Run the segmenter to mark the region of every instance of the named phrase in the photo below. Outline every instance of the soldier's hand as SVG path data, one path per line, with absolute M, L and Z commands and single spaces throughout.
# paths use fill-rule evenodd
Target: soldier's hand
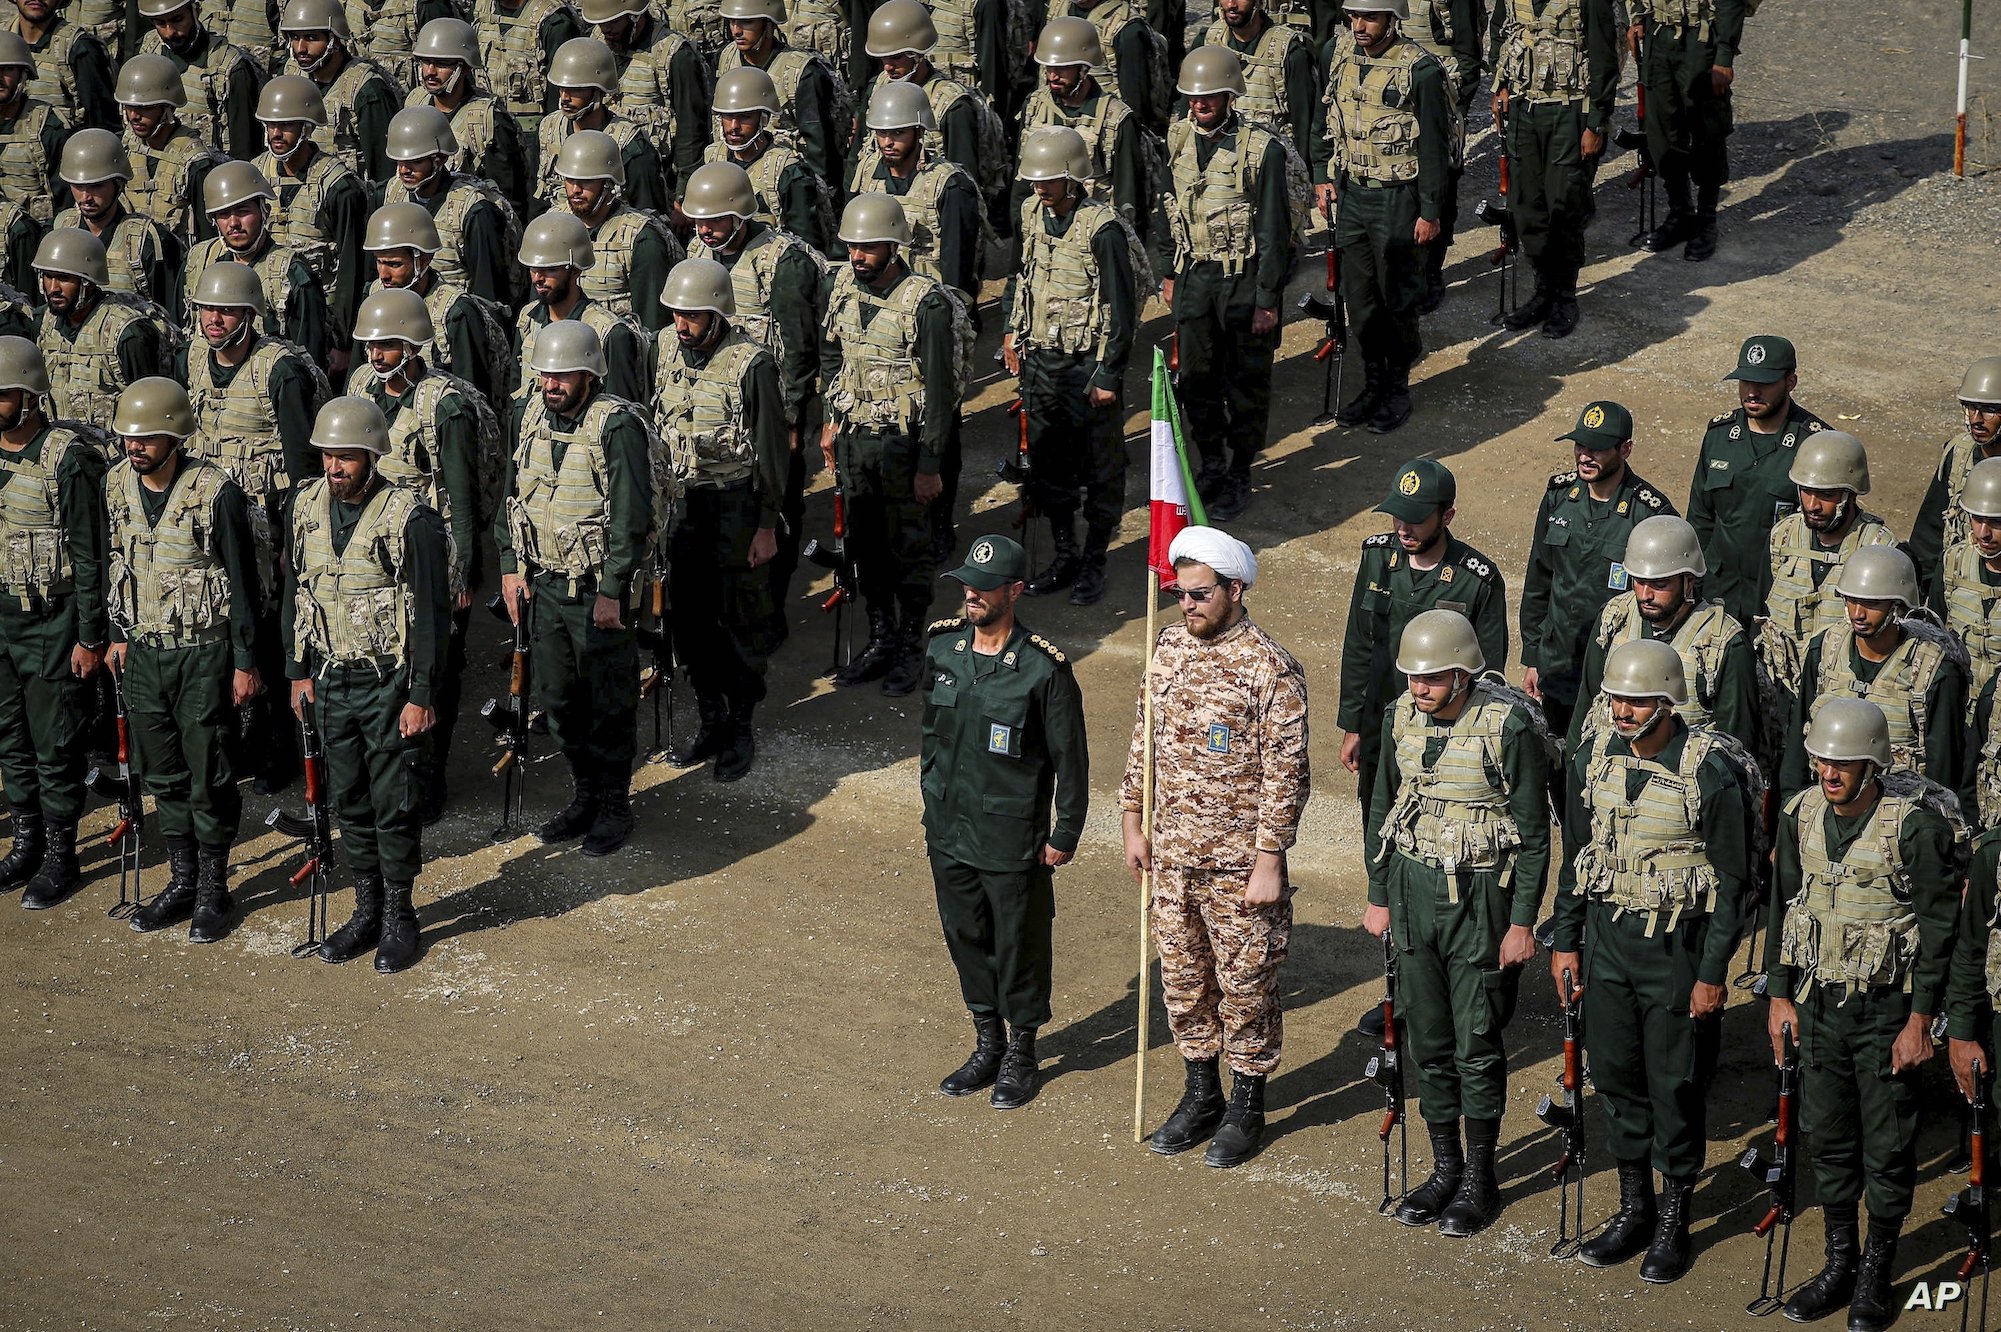
M 1316 204 L 1319 210 L 1328 221 L 1332 223 L 1335 209 L 1338 203 L 1338 187 L 1329 181 L 1315 185 Z
M 1059 851 L 1045 841 L 1039 853 L 1039 860 L 1042 865 L 1053 869 L 1069 863 L 1074 857 L 1074 851 Z
M 1366 933 L 1379 939 L 1385 936 L 1391 928 L 1391 917 L 1387 905 L 1377 905 L 1372 903 L 1366 907 L 1362 921 L 1362 927 Z
M 1892 1044 L 1890 1056 L 1890 1071 L 1894 1076 L 1914 1069 L 1930 1059 L 1936 1051 L 1930 1032 L 1931 1020 L 1930 1015 L 1913 1013 Z
M 1275 308 L 1258 307 L 1254 309 L 1251 325 L 1251 333 L 1256 336 L 1264 336 L 1273 332 L 1279 327 L 1279 311 Z
M 1170 276 L 1162 280 L 1161 295 L 1164 303 L 1171 308 L 1174 302 L 1175 279 Z
M 800 429 L 796 426 L 788 428 L 788 440 L 789 452 L 795 456 L 801 452 L 801 440 Z
M 454 600 L 454 612 L 463 612 L 469 608 L 474 596 L 469 588 L 461 591 Z
M 1602 152 L 1605 140 L 1602 132 L 1586 128 L 1580 134 L 1580 155 L 1587 159 L 1597 158 Z
M 1088 390 L 1087 399 L 1089 406 L 1095 410 L 1102 410 L 1115 406 L 1117 399 L 1117 394 L 1112 390 L 1097 387 L 1093 387 Z
M 97 670 L 103 659 L 104 653 L 103 649 L 92 649 L 80 643 L 73 648 L 70 658 L 71 673 L 78 678 L 86 678 Z
M 1550 955 L 1550 973 L 1560 1004 L 1566 1008 L 1583 993 L 1581 954 L 1574 951 L 1567 952 L 1553 949 Z M 1570 995 L 1564 995 L 1564 974 L 1567 970 L 1570 976 Z
M 1724 986 L 1697 981 L 1693 987 L 1690 999 L 1690 1017 L 1698 1021 L 1705 1020 L 1721 1012 L 1727 1000 L 1727 991 Z
M 1015 348 L 1015 341 L 1014 336 L 1011 332 L 1004 335 L 1001 350 L 1004 365 L 1010 375 L 1018 377 L 1021 373 L 1019 356 Z
M 1285 878 L 1285 859 L 1283 854 L 1259 850 L 1244 896 L 1245 905 L 1258 907 L 1276 904 L 1281 899 Z
M 835 470 L 835 453 L 834 449 L 837 431 L 835 423 L 831 420 L 824 423 L 821 431 L 820 446 L 825 461 L 830 471 Z
M 766 527 L 755 530 L 748 552 L 748 563 L 750 568 L 756 568 L 770 563 L 775 557 L 777 550 L 775 529 Z
M 264 690 L 259 673 L 255 669 L 247 670 L 237 669 L 232 671 L 231 694 L 232 706 L 239 708 L 246 706 Z
M 1417 245 L 1429 245 L 1438 238 L 1442 230 L 1440 223 L 1419 218 L 1413 227 L 1413 239 Z
M 414 704 L 406 704 L 399 715 L 399 732 L 403 739 L 412 739 L 432 729 L 436 722 L 436 712 L 434 708 L 420 707 Z
M 1973 1071 L 1973 1065 L 1976 1060 L 1982 1065 L 1983 1077 L 1991 1070 L 1991 1061 L 1979 1042 L 1951 1038 L 1948 1042 L 1948 1058 L 1955 1080 L 1966 1099 L 1971 1103 L 1976 1093 Z
M 1125 811 L 1122 816 L 1122 827 L 1125 861 L 1136 882 L 1152 868 L 1149 842 L 1141 825 L 1140 813 L 1136 811 Z
M 623 607 L 617 599 L 600 594 L 595 597 L 592 608 L 592 625 L 602 630 L 615 630 L 623 627 L 622 616 Z
M 291 707 L 296 716 L 303 720 L 305 716 L 305 709 L 315 702 L 315 692 L 313 680 L 307 679 L 293 681 L 291 685 Z
M 1790 1026 L 1793 1034 L 1792 1044 L 1796 1047 L 1799 1043 L 1799 1030 L 1796 1006 L 1791 1000 L 1773 997 L 1768 1000 L 1768 1035 L 1776 1067 L 1785 1063 L 1786 1052 L 1783 1047 L 1785 1027 Z
M 1493 92 L 1491 109 L 1493 118 L 1497 123 L 1504 118 L 1509 104 L 1509 93 L 1505 87 L 1496 87 Z
M 1351 773 L 1359 773 L 1361 737 L 1358 732 L 1345 732 L 1339 751 L 1339 759 L 1344 768 Z
M 914 476 L 913 485 L 915 497 L 919 503 L 928 504 L 937 498 L 942 492 L 942 478 L 938 472 L 919 472 Z
M 125 642 L 113 642 L 108 646 L 105 657 L 105 664 L 114 676 L 123 677 L 129 645 Z
M 502 603 L 511 623 L 519 623 L 523 600 L 532 595 L 528 582 L 518 574 L 502 574 L 501 581 Z
M 1498 964 L 1502 969 L 1526 964 L 1535 955 L 1536 945 L 1532 928 L 1525 926 L 1511 926 L 1504 934 L 1499 950 Z
M 1539 667 L 1526 667 L 1524 671 L 1523 684 L 1524 691 L 1534 700 L 1539 703 L 1543 702 L 1543 696 L 1540 687 Z
M 1628 48 L 1637 58 L 1642 50 L 1641 44 L 1644 34 L 1644 23 L 1640 21 L 1634 21 L 1629 27 L 1626 34 Z
M 1710 85 L 1713 96 L 1721 98 L 1727 95 L 1734 81 L 1734 70 L 1726 67 L 1713 67 L 1710 72 Z

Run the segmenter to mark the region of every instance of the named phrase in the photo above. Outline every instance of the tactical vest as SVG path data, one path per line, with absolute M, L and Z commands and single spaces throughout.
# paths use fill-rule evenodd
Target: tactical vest
M 811 248 L 793 234 L 766 224 L 748 241 L 732 262 L 696 239 L 688 252 L 690 257 L 711 259 L 724 265 L 730 276 L 736 313 L 731 318 L 732 325 L 766 349 L 781 366 L 785 363 L 786 350 L 780 325 L 770 312 L 780 264 L 795 249 L 810 258 L 823 279 L 828 267 Z
M 1218 143 L 1205 169 L 1198 165 L 1198 146 L 1203 137 L 1186 117 L 1171 124 L 1168 136 L 1169 169 L 1172 189 L 1168 218 L 1175 245 L 1177 271 L 1207 260 L 1219 263 L 1226 274 L 1236 275 L 1250 270 L 1258 255 L 1256 223 L 1257 189 L 1255 174 L 1264 157 L 1271 134 L 1238 118 L 1229 144 Z
M 515 553 L 523 564 L 570 579 L 572 593 L 586 578 L 597 578 L 606 557 L 610 508 L 605 437 L 614 416 L 627 405 L 601 392 L 588 404 L 582 417 L 569 430 L 559 430 L 539 394 L 528 396 L 514 460 L 514 493 L 505 500 L 505 514 Z M 560 465 L 555 459 L 555 443 L 565 445 Z
M 58 127 L 64 123 L 51 105 L 38 100 L 26 99 L 19 114 L 0 131 L 0 196 L 22 205 L 30 217 L 46 228 L 54 217 L 49 184 L 54 176 L 41 134 L 52 120 Z
M 1986 456 L 1972 438 L 1969 432 L 1963 430 L 1946 446 L 1944 464 L 1941 469 L 1946 485 L 1946 501 L 1942 517 L 1942 544 L 1947 548 L 1970 539 L 1970 521 L 1960 503 L 1972 468 Z
M 1991 711 L 1989 726 L 1984 736 L 1977 736 L 1980 745 L 1975 781 L 1975 803 L 1980 828 L 1991 830 L 2001 826 L 2001 705 Z
M 670 157 L 678 123 L 673 95 L 672 64 L 689 41 L 680 34 L 670 29 L 656 13 L 653 17 L 653 43 L 623 59 L 619 88 L 610 105 L 615 114 L 637 123 L 664 157 Z
M 1101 287 L 1094 240 L 1106 227 L 1121 228 L 1118 213 L 1103 203 L 1083 202 L 1071 214 L 1068 227 L 1059 235 L 1051 235 L 1044 224 L 1044 209 L 1033 195 L 1024 200 L 1017 229 L 1023 259 L 1011 326 L 1019 350 L 1045 349 L 1072 355 L 1101 355 L 1110 331 L 1110 304 Z
M 424 375 L 398 403 L 397 413 L 388 422 L 388 452 L 378 458 L 377 468 L 386 479 L 412 490 L 425 504 L 439 513 L 444 522 L 448 548 L 448 592 L 453 601 L 464 591 L 462 565 L 452 532 L 454 505 L 442 471 L 442 451 L 438 431 L 439 413 L 447 400 L 456 396 L 476 416 L 480 409 L 474 388 L 461 378 L 427 367 Z M 488 468 L 483 457 L 476 471 L 483 485 Z M 482 451 L 490 441 L 480 440 Z
M 1415 109 L 1414 74 L 1426 53 L 1416 42 L 1395 40 L 1380 57 L 1372 58 L 1351 43 L 1340 54 L 1330 82 L 1331 105 L 1327 129 L 1337 167 L 1351 178 L 1378 183 L 1414 182 L 1419 176 L 1418 140 L 1420 128 Z M 1395 105 L 1391 107 L 1385 96 L 1395 90 Z
M 413 46 L 419 29 L 416 0 L 345 0 L 345 9 L 352 37 L 350 51 L 352 56 L 379 66 L 401 86 L 407 88 L 419 86 Z
M 1132 110 L 1116 96 L 1103 90 L 1087 104 L 1094 108 L 1090 114 L 1068 112 L 1043 85 L 1036 88 L 1027 101 L 1022 112 L 1023 136 L 1031 129 L 1047 126 L 1067 127 L 1077 132 L 1084 142 L 1090 157 L 1092 179 L 1086 184 L 1090 199 L 1095 202 L 1114 204 L 1111 157 L 1120 127 L 1133 116 Z M 1138 208 L 1151 208 L 1149 199 L 1136 202 Z
M 643 357 L 651 341 L 649 333 L 631 317 L 621 315 L 604 305 L 587 298 L 569 317 L 584 323 L 597 332 L 601 344 L 608 353 L 613 333 L 621 328 L 631 332 L 638 342 Z M 538 332 L 550 322 L 537 318 L 547 312 L 541 303 L 530 300 L 517 317 L 514 342 L 519 351 L 520 381 L 517 387 L 517 396 L 540 397 L 532 392 L 535 377 L 526 368 L 532 358 Z
M 263 254 L 251 264 L 261 280 L 268 309 L 270 331 L 276 331 L 291 296 L 291 269 L 295 260 L 311 265 L 303 255 L 289 246 L 277 243 L 267 235 Z M 241 262 L 218 235 L 197 243 L 189 253 L 184 272 L 183 304 L 184 318 L 191 340 L 200 335 L 194 320 L 194 297 L 202 274 L 214 263 Z
M 837 67 L 846 68 L 851 52 L 848 10 L 833 0 L 789 0 L 786 19 L 779 29 L 787 46 L 818 53 Z M 945 16 L 943 12 L 950 0 L 943 0 L 934 14 L 943 44 Z
M 1675 708 L 1676 714 L 1692 731 L 1713 724 L 1713 709 L 1721 682 L 1725 649 L 1742 627 L 1716 601 L 1697 604 L 1668 641 L 1681 658 L 1690 702 Z M 1596 642 L 1607 655 L 1614 646 L 1640 637 L 1642 624 L 1635 598 L 1629 595 L 1612 598 L 1601 611 Z M 1580 729 L 1580 743 L 1595 742 L 1611 733 L 1609 700 L 1603 694 L 1590 702 Z
M 945 284 L 941 261 L 941 197 L 955 176 L 967 176 L 962 167 L 951 161 L 926 155 L 921 159 L 905 194 L 897 196 L 911 230 L 911 241 L 899 251 L 913 272 Z M 979 257 L 975 255 L 975 272 L 979 272 Z M 977 185 L 974 181 L 974 197 L 978 199 Z M 963 293 L 968 299 L 977 293 Z
M 1119 89 L 1118 38 L 1131 23 L 1147 24 L 1145 13 L 1128 0 L 1113 0 L 1113 2 L 1097 4 L 1084 16 L 1097 30 L 1104 59 L 1104 70 L 1108 81 L 1105 86 L 1115 91 Z M 1059 16 L 1053 5 L 1050 17 Z
M 1854 632 L 1844 620 L 1822 636 L 1813 704 L 1816 712 L 1821 701 L 1830 697 L 1859 698 L 1877 704 L 1887 720 L 1892 752 L 1890 770 L 1924 773 L 1927 724 L 1927 695 L 1949 654 L 1941 644 L 1913 630 L 1907 620 L 1902 641 L 1880 667 L 1874 680 L 1866 683 L 1855 674 L 1850 658 Z
M 1412 0 L 1413 15 L 1402 27 L 1402 34 L 1440 62 L 1448 74 L 1448 85 L 1456 88 L 1459 79 L 1457 54 L 1454 49 L 1456 33 L 1451 0 Z M 1478 17 L 1479 26 L 1486 27 L 1487 19 L 1483 8 Z M 1483 33 L 1481 39 L 1484 46 L 1485 38 Z
M 1987 923 L 1987 944 L 1983 983 L 1990 1005 L 2001 1010 L 2001 898 L 1997 898 L 1996 913 Z M 1991 826 L 1987 836 L 1993 836 Z
M 918 307 L 925 297 L 944 285 L 932 277 L 911 273 L 884 300 L 855 279 L 852 267 L 844 266 L 836 273 L 829 299 L 828 326 L 841 351 L 841 363 L 827 394 L 828 403 L 852 425 L 883 433 L 914 433 L 923 415 L 923 374 L 918 358 Z
M 80 27 L 96 36 L 111 57 L 116 60 L 120 42 L 126 34 L 125 7 L 116 0 L 80 0 L 75 4 L 72 17 Z
M 112 468 L 106 488 L 109 567 L 107 606 L 109 618 L 128 639 L 167 649 L 219 641 L 226 636 L 231 588 L 214 521 L 216 500 L 228 478 L 220 467 L 186 455 L 156 524 L 147 519 L 139 474 L 126 463 Z
M 328 121 L 327 126 L 314 130 L 313 139 L 322 151 L 341 161 L 359 176 L 366 178 L 365 151 L 357 109 L 357 100 L 368 83 L 379 81 L 389 90 L 391 107 L 404 99 L 403 87 L 389 70 L 357 55 L 351 55 L 333 82 L 320 88 Z
M 498 134 L 497 123 L 503 107 L 491 93 L 477 89 L 448 118 L 458 149 L 457 153 L 447 159 L 448 170 L 456 177 L 476 177 L 483 172 L 486 157 Z M 404 107 L 435 107 L 429 92 L 418 83 L 406 94 Z M 385 187 L 394 191 L 399 183 L 393 172 Z M 475 70 L 464 75 L 468 79 L 477 79 Z
M 713 69 L 723 51 L 733 44 L 727 21 L 720 14 L 719 0 L 667 0 L 663 7 L 668 26 L 692 40 Z
M 159 225 L 149 218 L 128 210 L 121 210 L 121 215 L 109 234 L 98 236 L 105 246 L 108 279 L 106 290 L 142 296 L 151 301 L 155 293 L 141 289 L 146 278 L 146 252 L 148 241 L 152 242 L 155 260 L 164 259 L 166 250 Z M 56 215 L 53 227 L 89 229 L 76 207 L 72 207 Z
M 225 388 L 217 385 L 205 345 L 189 349 L 187 389 L 196 415 L 197 431 L 188 444 L 189 453 L 217 464 L 244 491 L 262 575 L 268 580 L 275 572 L 277 534 L 271 524 L 272 503 L 290 486 L 270 384 L 277 363 L 290 356 L 313 365 L 300 347 L 268 334 L 259 336 L 249 355 Z
M 568 205 L 563 179 L 555 172 L 562 143 L 574 132 L 569 119 L 559 111 L 544 118 L 538 130 L 537 191 L 557 210 L 567 210 Z M 630 118 L 614 114 L 609 116 L 600 131 L 612 137 L 623 155 L 634 139 L 640 137 L 640 125 Z
M 1502 731 L 1513 707 L 1475 680 L 1462 714 L 1447 728 L 1435 727 L 1406 692 L 1393 706 L 1392 739 L 1402 783 L 1382 826 L 1380 860 L 1394 849 L 1439 871 L 1447 878 L 1449 902 L 1459 901 L 1458 871 L 1506 872 L 1522 839 L 1508 806 Z M 1429 741 L 1443 737 L 1445 746 L 1428 768 L 1424 760 Z
M 334 551 L 330 510 L 334 501 L 323 477 L 300 486 L 292 510 L 292 553 L 297 562 L 294 631 L 301 653 L 309 648 L 321 658 L 320 672 L 337 665 L 371 664 L 386 672 L 404 666 L 416 601 L 403 575 L 407 559 L 407 525 L 424 503 L 410 488 L 384 481 L 367 500 L 342 553 Z
M 824 64 L 824 58 L 817 51 L 781 46 L 774 51 L 764 71 L 772 80 L 778 95 L 779 112 L 775 120 L 775 127 L 796 135 L 799 130 L 797 101 L 799 84 L 806 70 L 816 62 Z M 748 63 L 739 49 L 732 44 L 724 49 L 718 64 L 718 74 L 725 73 Z M 829 126 L 830 133 L 836 133 L 836 127 Z
M 1709 42 L 1716 11 L 1715 0 L 1635 0 L 1633 7 L 1635 20 L 1645 13 L 1656 25 L 1673 28 L 1699 28 L 1699 40 Z
M 536 134 L 543 116 L 547 83 L 539 32 L 542 23 L 555 14 L 573 9 L 567 0 L 527 0 L 518 10 L 503 9 L 497 0 L 473 0 L 470 19 L 478 34 L 482 67 L 493 93 L 513 115 L 526 133 Z
M 1880 520 L 1862 511 L 1837 549 L 1827 550 L 1819 545 L 1800 512 L 1794 511 L 1776 523 L 1768 540 L 1772 581 L 1766 604 L 1766 617 L 1760 626 L 1759 642 L 1768 671 L 1778 680 L 1798 680 L 1806 647 L 1816 635 L 1845 622 L 1845 603 L 1834 591 L 1842 568 L 1853 552 L 1865 545 L 1894 545 L 1894 538 Z M 1825 566 L 1827 571 L 1816 587 L 1814 571 Z
M 274 248 L 290 248 L 331 294 L 338 280 L 340 251 L 336 239 L 323 231 L 319 222 L 333 189 L 347 176 L 358 174 L 339 157 L 320 147 L 314 154 L 304 179 L 287 176 L 269 151 L 257 158 L 255 167 L 273 184 L 279 201 L 267 210 L 266 223 Z
M 744 424 L 744 379 L 763 348 L 741 330 L 732 326 L 703 366 L 696 366 L 686 358 L 678 338 L 661 338 L 657 345 L 655 411 L 661 434 L 673 455 L 695 457 L 695 469 L 688 486 L 724 486 L 750 477 L 756 469 L 755 444 Z
M 952 79 L 965 83 L 977 83 L 979 78 L 976 42 L 976 11 L 979 0 L 934 0 L 929 8 L 938 39 L 935 47 L 927 56 L 934 69 Z M 996 0 L 1005 5 L 1013 5 L 1018 0 Z
M 159 309 L 129 294 L 105 292 L 71 336 L 56 331 L 59 321 L 53 313 L 45 313 L 43 331 L 38 340 L 45 360 L 55 407 L 52 416 L 107 427 L 112 419 L 118 396 L 126 386 L 118 354 L 118 344 L 131 324 L 160 316 Z
M 750 178 L 757 205 L 756 219 L 771 228 L 784 228 L 782 184 L 785 173 L 796 164 L 811 169 L 798 149 L 797 140 L 790 134 L 767 129 L 767 143 L 762 153 L 753 161 L 746 163 L 733 158 L 719 135 L 705 148 L 705 162 L 727 161 L 741 167 Z
M 275 29 L 275 12 L 281 5 L 260 0 L 202 0 L 198 7 L 203 26 L 210 34 L 213 42 L 226 42 L 244 52 L 258 68 L 260 80 L 281 70 L 289 58 L 289 46 Z
M 143 41 L 143 52 L 168 56 L 180 71 L 186 105 L 176 111 L 181 123 L 194 132 L 197 137 L 220 153 L 227 150 L 224 140 L 229 120 L 227 101 L 232 74 L 240 65 L 250 67 L 254 85 L 261 85 L 268 71 L 248 51 L 217 36 L 223 28 L 211 26 L 203 64 L 189 63 L 166 47 L 154 32 Z
M 71 449 L 93 447 L 82 433 L 52 422 L 44 433 L 42 446 L 36 458 L 0 451 L 0 468 L 7 470 L 5 484 L 0 486 L 0 590 L 24 607 L 73 590 L 73 570 L 67 533 L 62 522 L 57 472 Z
M 1579 892 L 1614 906 L 1615 918 L 1629 911 L 1647 914 L 1646 937 L 1652 937 L 1667 912 L 1666 928 L 1672 932 L 1684 915 L 1706 915 L 1713 912 L 1720 883 L 1701 836 L 1701 795 L 1697 772 L 1713 747 L 1705 731 L 1689 732 L 1676 768 L 1628 752 L 1615 755 L 1601 748 L 1593 757 L 1580 795 L 1591 814 L 1591 841 L 1577 852 L 1575 867 Z M 1629 775 L 1637 770 L 1648 777 L 1637 796 L 1629 797 Z
M 426 358 L 432 367 L 469 381 L 488 379 L 504 389 L 513 353 L 513 345 L 509 331 L 504 322 L 505 309 L 469 292 L 463 287 L 438 278 L 423 297 L 434 328 L 434 337 Z M 461 297 L 471 302 L 474 316 L 481 326 L 482 342 L 489 364 L 482 366 L 461 366 L 455 363 L 448 318 Z
M 463 286 L 468 280 L 464 255 L 464 236 L 469 218 L 476 207 L 483 202 L 499 203 L 498 193 L 491 185 L 481 180 L 454 172 L 447 186 L 443 202 L 432 212 L 441 248 L 432 258 L 431 267 L 443 281 Z M 419 199 L 393 175 L 385 185 L 384 203 L 417 202 L 429 207 L 428 203 Z
M 948 113 L 962 100 L 972 99 L 976 117 L 981 111 L 979 95 L 969 86 L 957 80 L 936 74 L 921 86 L 938 125 L 942 127 Z M 873 131 L 868 131 L 855 144 L 855 164 L 850 174 L 850 194 L 865 192 L 883 158 Z M 942 160 L 944 156 L 944 140 L 941 128 L 920 131 L 920 147 L 924 157 Z M 872 96 L 894 81 L 884 74 L 878 76 L 871 88 Z
M 1238 114 L 1290 139 L 1293 126 L 1284 66 L 1294 43 L 1307 41 L 1299 29 L 1270 15 L 1268 27 L 1247 49 L 1235 46 L 1228 27 L 1220 18 L 1203 33 L 1200 43 L 1228 48 L 1239 57 L 1246 91 L 1235 99 L 1234 108 Z
M 1842 984 L 1851 988 L 1909 988 L 1911 966 L 1920 947 L 1918 920 L 1912 905 L 1913 888 L 1901 858 L 1900 835 L 1904 821 L 1919 805 L 1917 798 L 1882 793 L 1864 828 L 1840 862 L 1830 857 L 1826 834 L 1827 797 L 1817 785 L 1798 794 L 1786 805 L 1785 816 L 1794 821 L 1798 839 L 1802 886 L 1789 903 L 1781 944 L 1781 963 L 1803 973 L 1795 999 L 1804 997 L 1815 984 Z
M 214 165 L 227 159 L 191 128 L 177 124 L 164 146 L 156 150 L 138 140 L 128 128 L 120 135 L 132 170 L 132 177 L 124 186 L 124 197 L 133 211 L 149 218 L 186 246 L 193 245 L 198 204 L 192 172 L 196 164 Z
M 2001 585 L 1990 585 L 1983 577 L 1984 561 L 1977 548 L 1968 539 L 1947 547 L 1942 559 L 1940 572 L 1947 628 L 1964 644 L 1970 654 L 1970 698 L 1976 700 L 2001 663 Z
M 1507 0 L 1507 24 L 1497 69 L 1497 81 L 1505 84 L 1512 94 L 1532 103 L 1583 101 L 1588 93 L 1588 70 L 1584 46 L 1583 16 L 1580 0 L 1545 0 L 1539 11 L 1535 0 Z
M 75 125 L 80 122 L 81 100 L 75 83 L 74 45 L 85 30 L 59 9 L 49 20 L 53 27 L 45 34 L 44 43 L 38 50 L 33 44 L 28 45 L 36 67 L 34 76 L 26 85 L 26 96 L 54 107 L 68 124 Z M 0 21 L 0 29 L 22 35 L 20 14 L 18 8 Z

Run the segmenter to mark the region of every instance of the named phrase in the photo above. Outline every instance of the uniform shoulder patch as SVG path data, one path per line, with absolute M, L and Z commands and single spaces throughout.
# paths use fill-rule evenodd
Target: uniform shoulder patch
M 927 636 L 933 636 L 942 633 L 950 632 L 964 627 L 966 623 L 965 616 L 952 616 L 932 622 L 927 628 Z
M 1548 489 L 1554 490 L 1563 488 L 1575 483 L 1579 477 L 1575 469 L 1553 473 L 1549 478 Z
M 1382 548 L 1387 547 L 1395 540 L 1394 532 L 1384 532 L 1367 537 L 1362 543 L 1363 549 Z
M 1707 426 L 1712 429 L 1729 424 L 1735 416 L 1734 411 L 1726 411 L 1711 418 Z
M 1059 648 L 1038 634 L 1031 633 L 1028 637 L 1031 644 L 1059 664 L 1067 664 L 1067 657 Z

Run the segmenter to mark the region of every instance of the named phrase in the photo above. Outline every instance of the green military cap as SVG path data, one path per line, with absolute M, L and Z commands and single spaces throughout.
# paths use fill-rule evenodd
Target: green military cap
M 1775 383 L 1798 368 L 1795 348 L 1788 339 L 1774 335 L 1754 335 L 1743 342 L 1735 370 L 1724 378 L 1757 383 Z
M 972 545 L 963 564 L 943 576 L 981 590 L 991 590 L 1026 578 L 1026 557 L 1022 546 L 1011 538 L 996 535 L 977 538 Z
M 1430 459 L 1417 459 L 1409 462 L 1399 470 L 1387 496 L 1375 509 L 1408 522 L 1418 522 L 1430 516 L 1435 510 L 1453 505 L 1456 497 L 1456 481 L 1451 472 L 1442 464 Z
M 1616 449 L 1631 439 L 1633 434 L 1633 421 L 1630 412 L 1619 403 L 1608 401 L 1594 401 L 1581 412 L 1573 431 L 1556 438 L 1561 441 L 1571 441 L 1593 451 L 1604 451 Z

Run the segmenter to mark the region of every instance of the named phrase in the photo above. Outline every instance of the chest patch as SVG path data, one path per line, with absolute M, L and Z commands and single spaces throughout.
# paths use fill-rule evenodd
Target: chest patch
M 1231 728 L 1223 724 L 1212 724 L 1207 728 L 1206 748 L 1209 753 L 1228 754 L 1231 750 Z
M 987 749 L 990 753 L 1008 755 L 1011 751 L 1012 727 L 1001 723 L 990 723 Z

